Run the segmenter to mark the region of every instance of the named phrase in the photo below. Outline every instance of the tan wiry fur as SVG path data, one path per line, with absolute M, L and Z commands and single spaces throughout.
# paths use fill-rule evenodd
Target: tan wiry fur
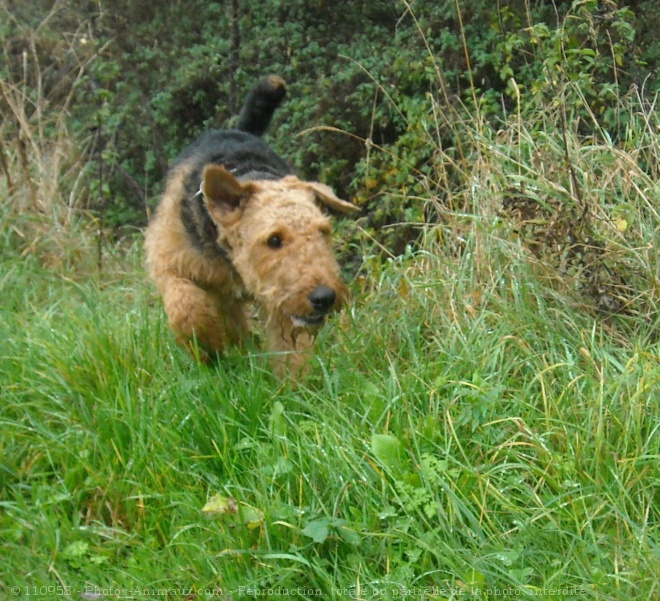
M 340 269 L 332 252 L 330 223 L 317 204 L 321 203 L 344 213 L 357 208 L 337 198 L 329 187 L 316 182 L 304 182 L 292 175 L 274 180 L 239 181 L 221 165 L 209 165 L 205 168 L 201 189 L 208 214 L 217 226 L 217 244 L 229 253 L 231 262 L 221 257 L 211 257 L 192 243 L 181 218 L 181 205 L 187 197 L 184 181 L 191 169 L 185 161 L 177 166 L 170 175 L 163 198 L 156 215 L 146 232 L 146 248 L 148 268 L 162 296 L 169 323 L 179 343 L 193 350 L 195 340 L 204 358 L 223 352 L 229 344 L 240 344 L 249 332 L 249 304 L 253 303 L 261 314 L 269 351 L 273 353 L 275 371 L 281 374 L 292 368 L 297 372 L 311 349 L 316 331 L 322 322 L 310 304 L 310 294 L 320 286 L 330 288 L 337 294 L 330 311 L 337 310 L 346 300 L 346 288 L 340 277 Z M 273 247 L 276 237 L 281 241 L 280 247 Z

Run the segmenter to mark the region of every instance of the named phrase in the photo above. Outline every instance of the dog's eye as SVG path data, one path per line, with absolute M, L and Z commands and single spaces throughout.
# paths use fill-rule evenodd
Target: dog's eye
M 267 246 L 272 249 L 277 249 L 281 248 L 283 243 L 282 238 L 280 234 L 273 234 L 268 238 L 267 242 Z

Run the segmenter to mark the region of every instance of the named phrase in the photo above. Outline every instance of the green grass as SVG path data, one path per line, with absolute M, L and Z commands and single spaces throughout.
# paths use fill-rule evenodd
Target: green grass
M 285 589 L 298 598 L 496 599 L 500 598 L 653 599 L 659 592 L 658 526 L 660 357 L 647 327 L 624 341 L 615 328 L 554 297 L 531 268 L 519 246 L 475 229 L 459 258 L 437 252 L 412 253 L 383 267 L 373 263 L 364 286 L 343 316 L 324 332 L 310 378 L 296 389 L 278 384 L 268 371 L 265 356 L 233 354 L 214 369 L 195 364 L 175 345 L 135 251 L 129 253 L 123 273 L 76 282 L 40 268 L 34 261 L 9 256 L 3 260 L 0 370 L 2 374 L 0 527 L 3 540 L 0 583 L 6 597 L 14 586 L 23 594 L 60 590 L 106 593 L 107 598 L 186 598 L 178 589 L 197 588 L 199 598 L 272 597 Z M 202 511 L 213 495 L 236 499 L 238 512 L 222 514 Z

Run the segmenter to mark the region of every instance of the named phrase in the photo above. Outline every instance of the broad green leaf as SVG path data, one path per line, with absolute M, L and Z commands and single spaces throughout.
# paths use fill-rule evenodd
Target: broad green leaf
M 328 519 L 319 519 L 311 522 L 303 529 L 302 534 L 313 539 L 316 543 L 323 543 L 329 535 L 329 524 Z
M 403 456 L 403 445 L 396 437 L 384 434 L 373 434 L 371 441 L 371 450 L 375 458 L 386 468 L 395 471 L 400 470 Z

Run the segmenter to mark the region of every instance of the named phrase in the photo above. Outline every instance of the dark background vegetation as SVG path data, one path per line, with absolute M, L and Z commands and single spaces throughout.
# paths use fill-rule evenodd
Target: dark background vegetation
M 145 224 L 158 196 L 167 167 L 183 146 L 207 128 L 228 126 L 239 109 L 244 94 L 254 80 L 270 72 L 282 75 L 289 84 L 289 95 L 268 135 L 271 142 L 305 177 L 321 179 L 363 206 L 362 227 L 395 254 L 416 236 L 410 229 L 382 230 L 385 225 L 400 222 L 415 223 L 430 217 L 422 204 L 402 201 L 396 193 L 444 198 L 451 195 L 451 172 L 443 184 L 430 184 L 423 176 L 434 168 L 434 153 L 418 130 L 432 128 L 433 99 L 438 99 L 455 124 L 466 111 L 477 111 L 489 123 L 504 118 L 522 89 L 527 97 L 553 96 L 552 71 L 577 81 L 593 115 L 586 116 L 584 105 L 566 108 L 569 122 L 586 133 L 595 127 L 592 116 L 615 137 L 620 126 L 611 107 L 633 85 L 651 95 L 659 89 L 660 42 L 656 38 L 660 22 L 656 1 L 466 0 L 332 0 L 182 0 L 154 3 L 125 0 L 5 0 L 1 29 L 3 52 L 2 77 L 11 85 L 35 89 L 48 107 L 66 106 L 69 129 L 86 161 L 86 199 L 82 208 L 102 217 L 104 227 L 114 231 Z M 25 144 L 20 121 L 1 96 L 4 145 Z M 444 152 L 461 160 L 460 126 L 438 130 Z M 43 110 L 43 105 L 36 102 L 30 110 Z

